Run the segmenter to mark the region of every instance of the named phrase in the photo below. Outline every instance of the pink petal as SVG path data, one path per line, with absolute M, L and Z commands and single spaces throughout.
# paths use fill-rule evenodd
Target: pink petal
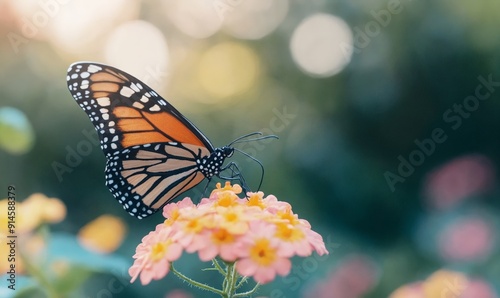
M 206 239 L 204 236 L 197 234 L 193 235 L 192 234 L 192 239 L 190 243 L 186 245 L 184 245 L 185 248 L 188 253 L 192 253 L 199 250 L 203 248 L 207 245 Z
M 321 255 L 329 253 L 326 248 L 322 238 L 319 234 L 311 230 L 307 230 L 306 234 L 309 242 L 317 253 L 321 256 Z
M 142 269 L 142 264 L 138 264 L 134 263 L 129 269 L 128 272 L 131 277 L 131 279 L 130 283 L 132 283 L 136 280 L 140 273 Z
M 291 269 L 291 262 L 289 259 L 285 258 L 281 258 L 277 260 L 276 261 L 273 265 L 273 267 L 279 275 L 284 276 L 284 275 L 288 275 Z
M 152 279 L 153 275 L 154 274 L 150 271 L 142 271 L 142 273 L 140 275 L 140 280 L 142 285 L 146 285 L 150 283 Z
M 236 260 L 237 258 L 237 254 L 238 248 L 234 245 L 222 245 L 220 249 L 220 256 L 223 260 L 231 262 Z
M 169 271 L 170 263 L 165 260 L 162 260 L 156 264 L 152 270 L 153 270 L 153 279 L 158 280 L 166 276 Z
M 310 244 L 305 240 L 306 241 L 301 241 L 294 244 L 295 251 L 298 256 L 305 257 L 310 256 L 312 253 L 312 248 Z
M 291 257 L 295 255 L 295 250 L 292 244 L 288 242 L 281 242 L 279 246 L 278 254 L 281 256 L 286 257 Z
M 271 281 L 275 278 L 276 273 L 272 268 L 266 267 L 260 267 L 253 276 L 254 280 L 262 284 L 267 283 Z
M 189 197 L 185 197 L 185 198 L 177 203 L 178 208 L 181 209 L 188 207 L 194 207 L 195 205 Z
M 205 248 L 198 251 L 198 253 L 200 260 L 204 261 L 208 261 L 216 257 L 218 251 L 216 246 L 212 245 L 206 247 Z
M 241 274 L 243 276 L 252 276 L 257 271 L 258 267 L 258 266 L 249 259 L 247 258 L 243 259 L 242 259 L 236 262 L 236 269 L 240 275 Z
M 168 261 L 172 262 L 180 258 L 183 249 L 181 245 L 177 243 L 173 243 L 171 244 L 170 244 L 167 251 L 166 256 L 165 256 Z

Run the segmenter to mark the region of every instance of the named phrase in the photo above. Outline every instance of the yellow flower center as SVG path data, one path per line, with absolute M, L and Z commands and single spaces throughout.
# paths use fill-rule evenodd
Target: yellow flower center
M 188 220 L 185 226 L 185 229 L 189 232 L 193 233 L 197 233 L 201 231 L 204 227 L 204 226 L 201 219 L 200 221 L 200 218 L 195 218 Z
M 234 212 L 230 212 L 226 213 L 224 217 L 225 217 L 226 221 L 230 222 L 234 222 L 238 220 L 239 216 Z
M 285 220 L 289 222 L 289 224 L 295 225 L 299 223 L 298 219 L 297 218 L 290 210 L 285 210 L 287 211 L 280 211 L 277 213 L 277 217 L 281 219 Z
M 153 245 L 151 249 L 150 256 L 150 257 L 153 262 L 157 262 L 163 258 L 165 254 L 170 243 L 170 241 L 165 241 L 167 242 L 160 242 Z
M 303 232 L 299 229 L 295 228 L 292 226 L 288 224 L 282 223 L 277 223 L 276 226 L 277 227 L 276 232 L 276 237 L 277 237 L 285 241 L 292 242 L 300 240 L 304 238 L 305 236 Z
M 256 263 L 262 266 L 268 266 L 274 262 L 276 258 L 276 251 L 271 245 L 269 240 L 264 238 L 257 240 L 253 247 L 251 248 L 250 253 L 250 258 Z
M 228 191 L 225 191 L 220 194 L 217 201 L 217 205 L 223 207 L 229 207 L 235 204 L 236 200 L 234 200 L 238 197 L 232 193 Z
M 179 218 L 180 214 L 179 209 L 176 209 L 172 210 L 172 212 L 170 218 L 171 219 L 174 221 Z
M 265 209 L 266 206 L 265 205 L 262 201 L 260 196 L 258 194 L 254 194 L 249 197 L 247 203 L 245 203 L 249 206 L 256 206 L 262 208 L 260 209 Z
M 173 211 L 172 209 L 171 215 L 170 217 L 165 219 L 164 224 L 168 226 L 174 225 L 173 224 L 180 216 L 180 214 L 179 209 L 174 209 Z
M 218 229 L 214 231 L 213 230 L 212 236 L 213 242 L 217 244 L 233 243 L 234 241 L 234 236 L 225 229 Z
M 225 185 L 222 189 L 221 184 L 222 183 L 217 183 L 216 185 L 216 189 L 213 190 L 211 194 L 218 193 L 216 192 L 230 191 L 236 194 L 237 194 L 241 193 L 242 189 L 238 184 L 236 184 L 232 186 L 231 185 L 229 181 L 227 181 L 226 180 Z

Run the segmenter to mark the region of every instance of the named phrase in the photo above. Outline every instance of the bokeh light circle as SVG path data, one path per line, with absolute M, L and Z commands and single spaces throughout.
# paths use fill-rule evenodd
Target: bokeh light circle
M 23 112 L 15 108 L 9 107 L 2 107 L 0 110 L 0 148 L 12 154 L 22 154 L 28 152 L 32 147 L 34 143 L 34 131 L 29 121 Z
M 112 0 L 108 1 L 90 0 L 73 0 L 69 1 L 47 1 L 46 6 L 42 7 L 37 5 L 36 10 L 40 13 L 46 12 L 49 16 L 47 28 L 38 28 L 41 34 L 45 34 L 47 38 L 59 49 L 65 52 L 83 56 L 87 56 L 102 47 L 102 38 L 119 23 L 128 20 L 134 19 L 138 16 L 140 4 L 138 1 L 128 0 Z M 36 1 L 40 3 L 45 1 Z M 17 2 L 25 2 L 23 1 L 14 1 Z
M 246 91 L 254 85 L 259 71 L 259 59 L 255 53 L 249 48 L 243 44 L 232 42 L 226 42 L 214 46 L 205 52 L 201 58 L 198 69 L 198 79 L 201 85 L 209 94 L 218 99 L 222 99 L 230 97 Z
M 216 33 L 220 28 L 222 24 L 223 18 L 218 9 L 217 2 L 219 1 L 194 0 L 184 0 L 180 1 L 174 0 L 164 1 L 164 10 L 170 20 L 180 31 L 189 36 L 195 38 L 206 38 Z
M 288 11 L 288 0 L 253 0 L 251 1 L 231 1 L 236 3 L 233 6 L 227 7 L 224 13 L 225 31 L 237 38 L 254 40 L 262 38 L 271 33 L 279 26 L 286 16 Z
M 114 29 L 109 36 L 105 46 L 105 58 L 107 63 L 132 74 L 150 86 L 156 88 L 160 87 L 165 80 L 169 61 L 169 52 L 167 43 L 161 31 L 149 22 L 139 20 L 135 20 L 123 24 Z
M 301 69 L 307 74 L 318 77 L 327 77 L 338 73 L 344 69 L 351 59 L 353 51 L 353 37 L 352 32 L 348 25 L 342 19 L 328 14 L 320 13 L 311 16 L 302 21 L 294 31 L 290 43 L 290 49 L 294 60 Z

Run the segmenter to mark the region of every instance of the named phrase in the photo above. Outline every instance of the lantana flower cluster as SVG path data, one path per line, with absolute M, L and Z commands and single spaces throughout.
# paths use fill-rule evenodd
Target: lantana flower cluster
M 264 196 L 263 192 L 249 192 L 244 199 L 237 196 L 243 191 L 239 185 L 226 182 L 224 188 L 219 184 L 209 197 L 201 200 L 199 204 L 194 204 L 189 197 L 178 202 L 166 205 L 163 210 L 164 223 L 157 225 L 156 229 L 144 237 L 136 249 L 135 262 L 129 270 L 133 283 L 140 275 L 140 280 L 143 285 L 162 278 L 169 272 L 172 263 L 184 253 L 197 253 L 201 261 L 209 261 L 217 258 L 228 264 L 233 264 L 236 272 L 245 277 L 252 277 L 258 283 L 266 283 L 272 281 L 277 275 L 286 276 L 291 270 L 291 257 L 296 256 L 307 257 L 315 251 L 320 255 L 328 254 L 321 235 L 312 230 L 310 224 L 293 213 L 290 204 L 279 200 L 273 195 Z

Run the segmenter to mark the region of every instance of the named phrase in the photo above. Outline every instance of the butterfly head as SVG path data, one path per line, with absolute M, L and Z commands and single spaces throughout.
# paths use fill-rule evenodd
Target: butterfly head
M 224 146 L 220 148 L 220 150 L 222 154 L 225 157 L 223 158 L 228 158 L 232 156 L 234 152 L 234 148 L 229 146 Z

